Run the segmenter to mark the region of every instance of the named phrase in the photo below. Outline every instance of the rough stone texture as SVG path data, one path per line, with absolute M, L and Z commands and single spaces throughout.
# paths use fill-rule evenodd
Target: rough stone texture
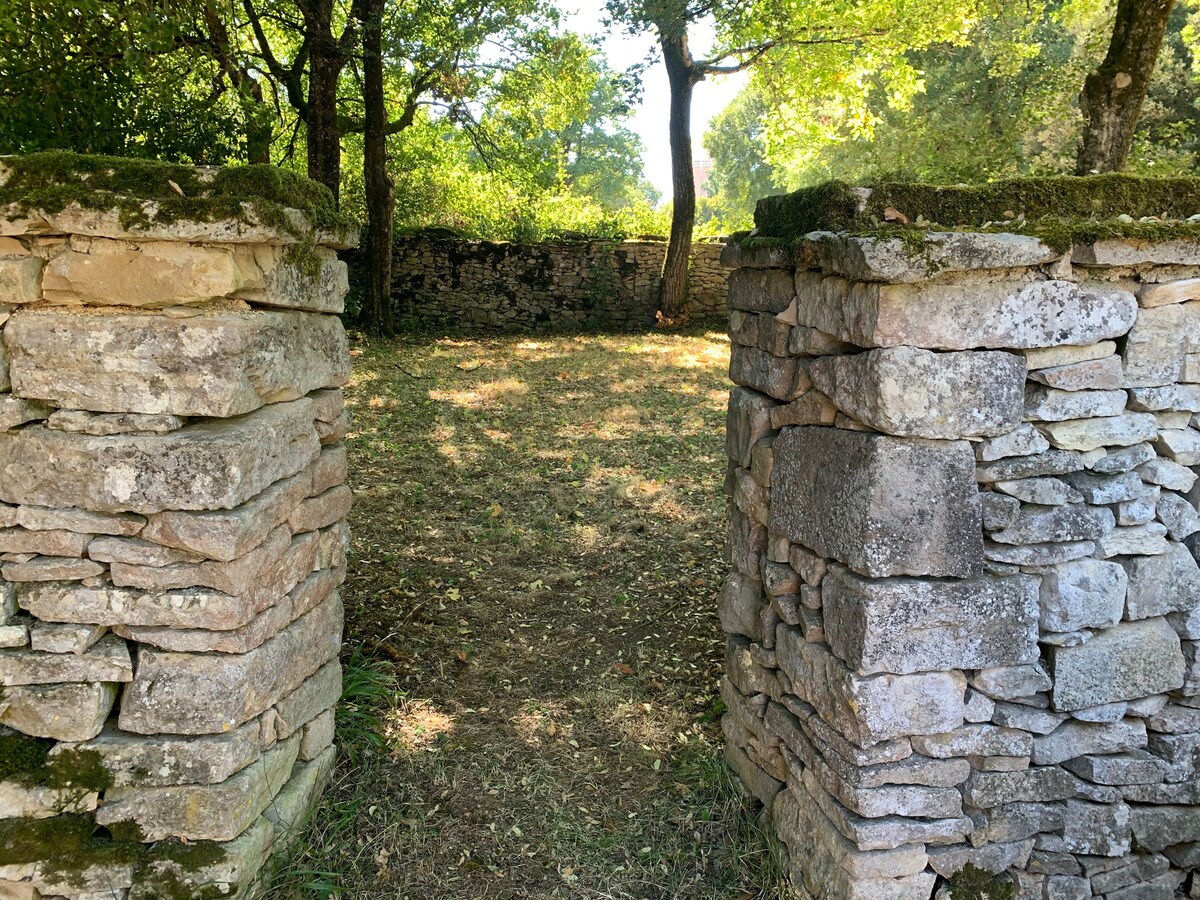
M 815 386 L 830 398 L 841 411 L 876 430 L 890 435 L 953 439 L 991 436 L 1009 432 L 1021 422 L 1026 365 L 1019 355 L 999 352 L 934 353 L 910 347 L 896 347 L 847 356 L 833 356 L 815 360 L 809 371 Z
M 341 584 L 346 574 L 347 455 L 339 441 L 350 429 L 340 389 L 350 370 L 344 332 L 337 318 L 347 286 L 345 266 L 333 251 L 346 237 L 319 234 L 296 212 L 288 229 L 252 222 L 175 222 L 130 233 L 117 215 L 71 207 L 54 216 L 11 209 L 0 220 L 0 242 L 0 687 L 0 754 L 24 747 L 47 755 L 46 771 L 20 772 L 0 783 L 0 896 L 34 900 L 156 900 L 165 896 L 249 897 L 268 856 L 293 841 L 333 764 L 334 707 L 340 695 Z M 75 815 L 84 834 L 109 827 L 117 844 L 78 854 L 47 840 L 44 858 L 13 863 L 5 855 L 32 825 L 54 836 Z
M 1053 700 L 1056 708 L 1068 711 L 1175 690 L 1183 684 L 1183 658 L 1177 637 L 1164 618 L 1155 618 L 1137 622 L 1123 623 L 1098 634 L 1085 643 L 1075 647 L 1057 647 L 1051 655 L 1054 680 Z
M 99 437 L 59 432 L 37 426 L 0 434 L 0 499 L 13 503 L 56 507 L 79 506 L 90 511 L 155 513 L 170 509 L 228 509 L 238 506 L 276 481 L 304 469 L 317 455 L 319 446 L 313 425 L 311 400 L 304 399 L 270 405 L 238 419 L 194 424 L 166 435 L 123 435 Z
M 1200 488 L 1200 307 L 1193 284 L 1200 244 L 1101 242 L 1068 259 L 986 268 L 988 240 L 965 235 L 955 246 L 980 250 L 935 273 L 932 258 L 953 253 L 930 243 L 923 255 L 908 241 L 812 233 L 787 248 L 728 258 L 761 268 L 737 271 L 730 333 L 742 388 L 731 398 L 728 492 L 734 569 L 720 605 L 728 640 L 724 730 L 732 768 L 770 813 L 770 824 L 787 848 L 787 871 L 801 896 L 883 898 L 956 899 L 955 876 L 968 862 L 1016 886 L 1012 900 L 1168 900 L 1200 858 Z M 988 367 L 1023 355 L 1008 379 Z M 1108 263 L 1170 257 L 1174 263 Z
M 848 282 L 841 278 L 798 273 L 796 282 L 800 322 L 862 347 L 914 346 L 926 349 L 965 350 L 979 347 L 1020 349 L 1075 344 L 1085 345 L 1124 335 L 1133 325 L 1138 305 L 1133 295 L 1118 289 L 1076 285 L 1066 281 L 1010 282 L 968 282 L 961 284 L 884 285 Z
M 662 241 L 554 241 L 529 244 L 472 241 L 427 234 L 398 238 L 394 245 L 392 298 L 397 320 L 406 324 L 476 331 L 642 329 L 653 323 L 657 300 L 655 286 L 660 275 L 667 245 Z M 727 282 L 733 273 L 722 261 L 722 243 L 694 242 L 689 261 L 690 317 L 697 319 L 726 315 L 729 308 L 739 308 Z M 786 308 L 791 295 L 791 271 L 784 271 L 789 296 L 774 313 Z
M 1053 261 L 1060 255 L 1036 238 L 1021 235 L 931 231 L 925 233 L 923 246 L 916 252 L 901 238 L 858 237 L 828 232 L 812 232 L 804 238 L 804 244 L 811 250 L 815 264 L 823 270 L 858 280 L 898 283 L 914 283 L 942 273 L 992 269 L 1024 268 Z
M 12 317 L 4 330 L 15 396 L 51 402 L 60 407 L 101 412 L 226 417 L 242 415 L 266 404 L 296 399 L 315 389 L 341 385 L 349 376 L 348 343 L 340 320 L 333 316 L 316 317 L 298 312 L 215 312 L 179 320 L 155 314 L 94 315 L 63 310 L 41 309 Z
M 853 570 L 872 577 L 903 574 L 968 577 L 980 573 L 982 566 L 981 513 L 973 477 L 974 461 L 969 445 L 959 442 L 905 441 L 893 438 L 828 429 L 801 427 L 784 431 L 774 444 L 773 499 L 769 528 L 822 554 L 841 560 Z
M 888 671 L 895 674 L 960 669 L 978 669 L 1037 661 L 1037 579 L 1019 576 L 1002 578 L 986 575 L 975 579 L 935 581 L 904 578 L 868 580 L 844 571 L 832 571 L 822 584 L 826 634 L 832 650 L 861 676 Z

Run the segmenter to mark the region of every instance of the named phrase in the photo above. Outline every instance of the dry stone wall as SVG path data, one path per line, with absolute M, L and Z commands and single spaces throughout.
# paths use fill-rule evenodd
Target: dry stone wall
M 519 244 L 468 241 L 421 235 L 398 240 L 395 246 L 393 296 L 398 319 L 411 326 L 500 331 L 565 331 L 607 329 L 639 329 L 654 323 L 657 300 L 656 289 L 667 247 L 662 241 L 572 241 Z M 724 317 L 728 269 L 720 263 L 721 243 L 695 243 L 690 257 L 691 315 L 693 319 Z
M 338 317 L 347 289 L 346 268 L 334 253 L 346 236 L 314 233 L 297 212 L 286 229 L 237 220 L 130 225 L 116 214 L 74 205 L 60 211 L 0 208 L 0 724 L 0 898 L 132 898 L 248 896 L 265 861 L 292 839 L 333 765 L 334 705 L 340 693 L 339 651 L 350 491 L 345 484 L 347 423 L 340 387 L 350 375 L 346 335 Z
M 1200 242 L 1104 240 L 1063 253 L 1023 235 L 948 232 L 912 239 L 813 233 L 795 243 L 752 240 L 728 246 L 732 390 L 727 432 L 730 572 L 719 602 L 728 642 L 723 690 L 728 761 L 767 809 L 788 853 L 790 877 L 803 894 L 831 900 L 1009 896 L 954 888 L 965 879 L 1009 878 L 1017 898 L 1170 900 L 1200 862 L 1200 484 Z

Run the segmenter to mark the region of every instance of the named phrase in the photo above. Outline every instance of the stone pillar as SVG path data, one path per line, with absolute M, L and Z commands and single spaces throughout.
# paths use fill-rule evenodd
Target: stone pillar
M 733 382 L 728 418 L 729 574 L 720 597 L 720 618 L 728 638 L 724 728 L 728 762 L 766 809 L 787 852 L 790 878 L 806 897 L 904 900 L 1016 896 L 1020 898 L 1169 898 L 1200 862 L 1200 543 L 1200 429 L 1200 242 L 1103 240 L 1062 252 L 1026 235 L 913 232 L 918 238 L 815 233 L 794 241 L 748 238 L 729 247 Z M 1011 886 L 991 894 L 969 890 L 998 877 Z
M 200 170 L 118 161 L 100 172 L 84 157 L 76 174 L 60 159 L 45 175 L 46 156 L 0 160 L 0 429 L 0 667 L 0 897 L 133 898 L 247 895 L 263 863 L 294 834 L 332 767 L 334 706 L 340 694 L 339 651 L 347 534 L 346 421 L 340 389 L 350 372 L 346 335 L 338 317 L 347 288 L 345 267 L 333 252 L 349 239 L 322 188 L 277 170 Z M 136 166 L 138 191 L 158 183 L 161 194 L 131 198 L 120 193 L 123 165 Z M 42 193 L 13 198 L 13 187 L 36 176 Z

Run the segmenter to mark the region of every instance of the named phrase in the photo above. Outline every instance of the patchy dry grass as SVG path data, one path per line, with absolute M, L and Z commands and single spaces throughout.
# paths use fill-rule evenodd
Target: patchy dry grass
M 705 898 L 743 900 L 779 897 L 778 866 L 721 762 L 717 687 L 723 648 L 714 602 L 723 573 L 723 439 L 728 345 L 723 335 L 694 329 L 684 334 L 471 340 L 408 338 L 362 347 L 348 398 L 356 424 L 352 434 L 353 554 L 346 592 L 348 646 L 360 648 L 350 667 L 352 697 L 342 713 L 343 760 L 301 852 L 273 893 L 278 897 L 511 898 Z

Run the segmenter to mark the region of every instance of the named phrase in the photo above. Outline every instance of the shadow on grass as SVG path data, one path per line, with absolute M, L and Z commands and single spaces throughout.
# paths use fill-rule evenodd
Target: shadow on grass
M 781 896 L 777 861 L 721 762 L 718 688 L 723 646 L 714 603 L 724 572 L 724 415 L 728 345 L 724 335 L 694 328 L 684 333 L 470 340 L 408 337 L 362 347 L 347 399 L 356 421 L 350 439 L 355 505 L 347 599 L 348 693 L 339 720 L 343 757 L 323 806 L 272 893 L 276 897 L 517 898 L 764 898 Z

